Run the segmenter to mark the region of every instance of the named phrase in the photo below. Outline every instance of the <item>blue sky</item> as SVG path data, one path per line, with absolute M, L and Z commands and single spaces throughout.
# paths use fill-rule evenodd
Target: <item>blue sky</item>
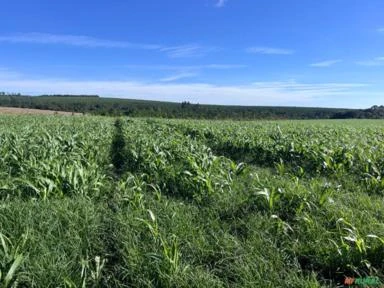
M 207 0 L 96 0 L 36 1 L 15 0 L 3 2 L 0 11 L 0 91 L 36 94 L 47 93 L 98 94 L 102 96 L 215 104 L 300 106 L 365 108 L 377 104 L 384 104 L 384 0 Z

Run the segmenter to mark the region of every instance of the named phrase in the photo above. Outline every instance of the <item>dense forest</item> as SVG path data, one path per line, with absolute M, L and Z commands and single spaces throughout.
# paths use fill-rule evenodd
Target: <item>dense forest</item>
M 103 98 L 96 95 L 52 95 L 30 96 L 18 94 L 9 94 L 2 92 L 0 95 L 0 106 L 25 108 L 42 109 L 61 111 L 77 112 L 96 115 L 143 117 L 182 118 L 209 119 L 333 119 L 366 118 L 375 119 L 380 118 L 384 118 L 384 106 L 374 106 L 368 109 L 349 109 L 327 108 L 287 107 L 245 106 L 231 106 L 194 104 L 187 102 L 180 103 L 110 98 Z

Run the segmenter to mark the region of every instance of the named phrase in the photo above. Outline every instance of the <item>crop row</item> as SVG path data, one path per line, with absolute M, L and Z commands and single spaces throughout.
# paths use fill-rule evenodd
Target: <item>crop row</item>
M 238 165 L 226 157 L 214 155 L 211 149 L 200 142 L 185 136 L 176 129 L 160 123 L 150 121 L 144 122 L 136 121 L 134 122 L 117 123 L 117 129 L 115 137 L 115 142 L 120 144 L 113 148 L 117 151 L 112 151 L 115 155 L 116 161 L 115 166 L 121 166 L 125 172 L 128 172 L 143 176 L 146 182 L 156 186 L 162 191 L 175 196 L 189 199 L 193 199 L 199 202 L 206 200 L 211 196 L 215 194 L 219 194 L 230 190 L 234 175 L 241 172 L 243 165 Z M 122 158 L 124 163 L 120 162 Z
M 290 171 L 300 176 L 305 174 L 343 177 L 348 174 L 365 183 L 369 189 L 380 193 L 384 193 L 384 131 L 377 125 L 373 127 L 364 127 L 310 124 L 304 124 L 286 122 L 280 125 L 271 122 L 259 123 L 228 123 L 220 125 L 204 122 L 185 122 L 170 123 L 171 127 L 176 127 L 186 135 L 203 142 L 219 155 L 224 155 L 232 159 L 265 166 L 276 166 L 281 174 Z
M 1 197 L 14 196 L 28 197 L 45 199 L 52 196 L 59 196 L 75 194 L 92 195 L 99 193 L 106 176 L 103 167 L 107 165 L 106 150 L 110 142 L 108 133 L 95 133 L 95 130 L 105 130 L 106 122 L 98 122 L 88 119 L 83 123 L 58 121 L 54 118 L 46 118 L 47 122 L 52 120 L 51 124 L 41 127 L 32 123 L 26 124 L 21 131 L 0 131 L 0 183 Z

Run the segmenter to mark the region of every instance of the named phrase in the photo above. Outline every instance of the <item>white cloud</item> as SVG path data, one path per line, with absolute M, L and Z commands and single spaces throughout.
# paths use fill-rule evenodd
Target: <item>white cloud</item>
M 311 67 L 329 67 L 340 62 L 342 62 L 342 60 L 338 59 L 336 60 L 331 60 L 323 61 L 315 63 L 310 64 Z
M 220 8 L 224 7 L 227 1 L 228 0 L 217 0 L 216 5 L 215 6 L 219 8 Z
M 160 51 L 165 52 L 166 52 L 169 57 L 172 58 L 182 58 L 199 57 L 203 56 L 209 52 L 213 50 L 213 48 L 208 48 L 195 44 L 187 44 L 189 45 L 184 45 L 167 47 L 161 48 Z
M 297 106 L 315 106 L 327 97 L 345 96 L 349 96 L 358 89 L 365 86 L 363 84 L 349 83 L 332 83 L 310 84 L 298 83 L 294 81 L 284 82 L 258 82 L 245 85 L 218 85 L 202 83 L 157 83 L 122 81 L 80 81 L 49 79 L 32 80 L 28 79 L 0 79 L 0 87 L 6 91 L 12 91 L 35 95 L 40 94 L 97 94 L 102 96 L 138 99 L 156 100 L 180 102 L 183 101 L 206 104 L 262 105 Z
M 134 43 L 123 41 L 117 41 L 94 38 L 94 37 L 74 35 L 62 35 L 58 34 L 38 33 L 27 33 L 25 34 L 19 34 L 7 36 L 0 36 L 0 42 L 19 43 L 47 44 L 61 44 L 75 46 L 97 48 L 97 47 L 108 48 L 134 48 L 141 49 L 154 50 L 161 49 L 163 46 L 157 45 Z
M 293 50 L 277 48 L 267 47 L 256 46 L 254 47 L 250 47 L 245 50 L 249 53 L 258 54 L 262 54 L 287 55 L 293 54 L 294 52 Z
M 197 73 L 191 73 L 183 72 L 185 73 L 181 73 L 173 75 L 160 79 L 161 82 L 169 82 L 176 81 L 182 79 L 194 77 L 198 75 Z
M 384 33 L 384 27 L 380 27 L 382 28 L 378 28 L 377 31 L 380 33 Z
M 376 58 L 369 60 L 360 61 L 356 62 L 357 65 L 364 66 L 384 66 L 384 57 L 376 57 Z
M 124 41 L 118 41 L 102 39 L 87 36 L 75 35 L 49 34 L 47 33 L 27 33 L 23 34 L 20 34 L 4 36 L 0 36 L 0 42 L 15 43 L 44 44 L 57 44 L 91 48 L 113 48 L 136 49 L 151 50 L 163 52 L 171 58 L 178 58 L 202 56 L 215 49 L 212 48 L 205 47 L 195 44 L 188 44 L 176 46 L 171 46 L 152 44 L 135 43 Z

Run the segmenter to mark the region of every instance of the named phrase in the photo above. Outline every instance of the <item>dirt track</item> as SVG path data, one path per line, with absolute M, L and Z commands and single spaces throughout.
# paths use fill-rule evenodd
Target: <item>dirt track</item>
M 60 111 L 46 110 L 34 109 L 24 108 L 4 107 L 0 107 L 0 114 L 21 114 L 19 115 L 34 114 L 53 115 L 82 115 L 82 113 L 76 113 Z

